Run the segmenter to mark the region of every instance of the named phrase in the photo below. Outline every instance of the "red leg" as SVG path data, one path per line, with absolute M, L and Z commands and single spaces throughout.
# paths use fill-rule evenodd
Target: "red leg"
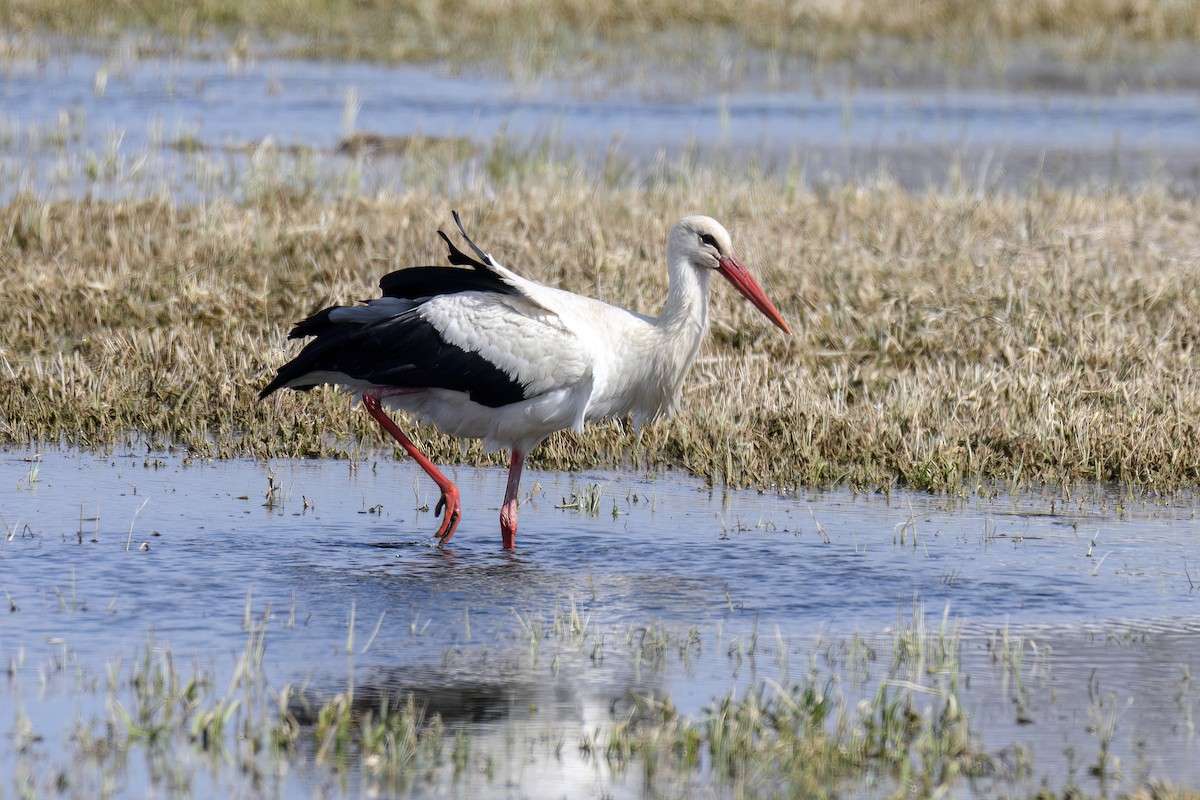
M 441 490 L 442 495 L 435 509 L 435 514 L 442 514 L 443 518 L 437 533 L 440 545 L 445 545 L 453 535 L 461 517 L 460 493 L 456 486 L 438 470 L 436 466 L 430 461 L 400 429 L 381 407 L 379 397 L 364 395 L 362 401 L 368 411 L 382 427 L 386 431 L 394 438 L 434 481 Z
M 515 536 L 517 529 L 517 514 L 519 485 L 524 459 L 523 454 L 513 448 L 509 471 L 505 497 L 500 516 L 503 549 L 510 550 L 515 549 Z

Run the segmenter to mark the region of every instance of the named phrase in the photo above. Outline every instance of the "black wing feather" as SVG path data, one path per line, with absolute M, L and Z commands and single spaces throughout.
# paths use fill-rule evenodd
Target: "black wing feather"
M 412 267 L 390 273 L 381 278 L 379 284 L 383 296 L 407 299 L 420 302 L 436 296 L 471 291 L 515 295 L 520 293 L 493 272 L 439 266 L 435 267 Z
M 434 266 L 412 267 L 392 272 L 380 279 L 381 296 L 411 300 L 418 304 L 438 296 L 473 291 L 496 294 L 519 295 L 519 291 L 482 265 L 467 259 L 471 263 L 476 265 L 477 269 L 468 270 L 456 267 Z M 289 340 L 321 335 L 336 323 L 331 322 L 329 314 L 341 306 L 331 306 L 318 311 L 300 322 L 296 323 L 288 335 Z
M 487 265 L 479 261 L 468 256 L 456 247 L 445 233 L 439 229 L 436 233 L 441 237 L 448 247 L 450 251 L 448 259 L 451 264 L 461 266 L 470 266 L 478 270 L 486 272 L 490 271 Z
M 339 306 L 330 306 L 295 324 L 288 335 L 288 339 L 298 339 L 313 336 L 319 336 L 335 324 L 330 320 L 330 314 Z
M 310 373 L 323 371 L 336 372 L 381 386 L 418 389 L 439 388 L 467 392 L 473 401 L 495 408 L 525 399 L 525 386 L 478 354 L 445 342 L 436 328 L 419 313 L 417 307 L 434 297 L 465 292 L 517 295 L 521 294 L 485 263 L 490 258 L 465 235 L 459 215 L 454 211 L 454 219 L 470 248 L 484 261 L 473 259 L 455 246 L 442 230 L 437 232 L 449 248 L 448 261 L 455 266 L 425 266 L 403 269 L 387 274 L 378 282 L 383 296 L 413 301 L 416 307 L 392 317 L 365 323 L 355 320 L 333 321 L 331 314 L 344 306 L 328 306 L 294 325 L 287 338 L 316 337 L 298 355 L 279 369 L 276 376 L 260 393 L 260 399 Z M 292 387 L 301 390 L 312 389 L 317 383 Z
M 440 388 L 464 392 L 475 402 L 494 408 L 525 400 L 525 386 L 479 354 L 445 342 L 436 328 L 415 309 L 390 318 L 368 324 L 332 323 L 294 358 L 280 368 L 275 378 L 259 393 L 261 398 L 312 372 L 336 372 L 380 386 L 413 389 Z M 315 384 L 292 387 L 303 390 L 311 389 Z
M 478 247 L 471 239 L 466 232 L 459 214 L 455 209 L 452 213 L 453 218 L 463 238 L 471 249 L 484 263 L 492 261 L 491 256 Z

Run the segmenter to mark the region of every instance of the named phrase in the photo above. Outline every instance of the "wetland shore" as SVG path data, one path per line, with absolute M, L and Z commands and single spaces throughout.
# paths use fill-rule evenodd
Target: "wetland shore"
M 0 210 L 1 289 L 8 300 L 0 312 L 2 436 L 12 445 L 114 446 L 135 433 L 160 447 L 182 447 L 200 456 L 351 456 L 379 447 L 379 438 L 338 394 L 324 390 L 259 404 L 255 393 L 288 352 L 284 337 L 291 324 L 324 305 L 367 299 L 381 274 L 407 264 L 441 262 L 437 231 L 458 207 L 479 242 L 527 276 L 653 314 L 666 289 L 658 265 L 667 224 L 684 210 L 702 208 L 728 222 L 737 246 L 796 330 L 793 337 L 777 337 L 718 289 L 713 304 L 713 329 L 675 419 L 638 433 L 619 423 L 555 436 L 531 456 L 542 469 L 682 467 L 717 484 L 787 489 L 844 484 L 871 490 L 896 486 L 956 492 L 995 484 L 1117 482 L 1137 492 L 1194 487 L 1200 472 L 1200 406 L 1194 346 L 1200 339 L 1200 216 L 1195 201 L 1148 188 L 1133 194 L 1045 189 L 1024 195 L 967 191 L 911 194 L 885 181 L 815 191 L 769 175 L 741 176 L 700 168 L 624 185 L 586 179 L 552 161 L 532 161 L 480 191 L 454 196 L 430 189 L 325 202 L 278 186 L 251 199 L 192 206 L 161 198 L 142 201 L 47 201 L 24 195 Z M 492 463 L 482 451 L 422 430 L 424 445 L 436 460 Z
M 0 116 L 0 569 L 10 623 L 0 630 L 8 736 L 0 740 L 1 796 L 943 796 L 1194 800 L 1195 620 L 1191 543 L 1200 478 L 1200 160 L 1157 143 L 1155 129 L 1127 177 L 1120 146 L 1063 153 L 1114 164 L 1061 181 L 1037 146 L 1020 152 L 1030 169 L 996 180 L 990 144 L 959 165 L 959 150 L 906 145 L 892 163 L 922 152 L 920 169 L 817 172 L 804 153 L 847 153 L 861 86 L 1146 97 L 1149 104 L 1199 87 L 1200 14 L 1186 3 L 737 5 L 679 19 L 677 4 L 279 4 L 210 1 L 184 12 L 149 2 L 96 13 L 92 5 L 0 2 L 0 59 L 13 76 L 33 76 L 27 98 L 72 71 L 75 49 L 97 54 L 59 106 Z M 485 536 L 458 534 L 454 552 L 412 541 L 428 520 L 419 489 L 408 498 L 409 465 L 344 398 L 327 389 L 257 401 L 256 393 L 297 345 L 285 339 L 289 326 L 322 306 L 374 297 L 378 277 L 399 267 L 443 262 L 438 230 L 461 212 L 474 240 L 527 277 L 653 314 L 666 293 L 660 264 L 668 226 L 682 214 L 701 210 L 725 222 L 735 246 L 794 329 L 782 338 L 722 287 L 713 287 L 712 328 L 675 418 L 638 432 L 621 422 L 558 435 L 530 455 L 535 550 L 501 558 Z M 436 58 L 449 81 L 485 66 L 511 77 L 514 97 L 559 79 L 578 93 L 598 97 L 626 91 L 655 104 L 699 90 L 846 92 L 839 138 L 766 163 L 749 144 L 597 154 L 502 128 L 475 136 L 362 129 L 360 99 L 321 59 L 417 65 Z M 107 102 L 194 99 L 196 109 L 244 86 L 199 69 L 142 92 L 137 72 L 196 57 L 219 62 L 229 77 L 272 58 L 307 58 L 302 80 L 340 112 L 319 142 L 211 134 L 214 124 L 150 120 L 125 143 L 125 130 L 96 132 Z M 499 457 L 419 429 L 420 446 L 482 496 L 494 496 Z M 256 95 L 265 104 L 293 79 L 267 65 Z M 742 111 L 722 101 L 700 117 L 717 128 Z M 163 153 L 170 155 L 149 192 L 139 180 Z

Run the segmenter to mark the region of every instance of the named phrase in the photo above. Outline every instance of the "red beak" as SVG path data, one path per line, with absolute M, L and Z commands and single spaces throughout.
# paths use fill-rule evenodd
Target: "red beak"
M 791 330 L 779 312 L 743 264 L 735 257 L 731 255 L 720 259 L 718 271 L 733 284 L 735 288 L 776 325 L 786 333 L 791 334 Z

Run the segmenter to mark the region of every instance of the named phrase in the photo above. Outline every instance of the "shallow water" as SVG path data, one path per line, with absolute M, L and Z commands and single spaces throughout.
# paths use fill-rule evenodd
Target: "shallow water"
M 910 189 L 945 184 L 957 173 L 970 187 L 1023 186 L 1034 180 L 1071 184 L 1160 182 L 1177 191 L 1195 192 L 1200 183 L 1200 104 L 1192 91 L 1089 92 L 1053 90 L 997 91 L 973 89 L 821 87 L 797 78 L 769 88 L 756 81 L 721 92 L 666 87 L 669 77 L 624 87 L 603 79 L 519 81 L 430 66 L 397 66 L 277 59 L 244 62 L 176 57 L 117 59 L 67 53 L 45 61 L 8 63 L 0 87 L 0 200 L 23 189 L 66 195 L 123 196 L 165 191 L 179 197 L 206 199 L 245 190 L 256 163 L 243 149 L 266 140 L 282 147 L 283 170 L 332 191 L 402 190 L 406 174 L 396 157 L 372 157 L 369 170 L 355 169 L 353 159 L 335 152 L 339 140 L 354 131 L 396 136 L 464 137 L 484 148 L 502 135 L 519 148 L 545 139 L 595 165 L 612 149 L 644 167 L 661 154 L 673 159 L 688 147 L 733 164 L 797 165 L 809 182 L 869 177 L 883 169 Z M 486 169 L 479 159 L 468 159 L 457 180 L 468 181 Z M 181 153 L 168 146 L 181 140 L 197 150 Z M 286 147 L 316 148 L 300 157 Z
M 23 708 L 51 754 L 65 720 L 98 712 L 104 696 L 73 691 L 63 669 L 100 680 L 108 664 L 133 658 L 148 642 L 227 677 L 246 641 L 245 615 L 269 619 L 264 668 L 273 685 L 305 684 L 319 694 L 339 691 L 349 678 L 376 691 L 414 691 L 449 719 L 469 717 L 483 738 L 545 728 L 572 753 L 578 738 L 617 715 L 631 693 L 669 694 L 684 713 L 695 714 L 715 698 L 760 678 L 785 681 L 831 645 L 854 637 L 885 644 L 918 603 L 934 630 L 944 614 L 962 633 L 972 727 L 990 749 L 1020 746 L 1034 754 L 1032 779 L 1062 787 L 1068 776 L 1092 791 L 1099 785 L 1085 770 L 1099 751 L 1093 716 L 1114 713 L 1111 751 L 1122 759 L 1124 780 L 1200 781 L 1192 717 L 1198 698 L 1189 680 L 1200 624 L 1196 609 L 1196 523 L 1193 505 L 1125 501 L 1093 490 L 1081 501 L 1052 494 L 958 500 L 903 493 L 856 495 L 844 491 L 792 496 L 713 490 L 680 475 L 527 473 L 517 552 L 500 552 L 497 518 L 505 471 L 453 467 L 467 514 L 448 550 L 429 546 L 436 518 L 416 508 L 437 500 L 420 471 L 407 461 L 337 461 L 184 463 L 179 457 L 123 452 L 103 456 L 52 450 L 33 463 L 19 450 L 0 457 L 0 586 L 12 605 L 0 628 L 0 662 L 11 665 L 4 705 Z M 537 787 L 575 786 L 579 794 L 639 794 L 639 784 L 567 757 L 509 764 L 495 780 L 515 782 L 527 796 L 559 796 Z M 574 604 L 603 644 L 602 657 L 531 651 L 527 633 Z M 682 635 L 694 627 L 698 648 L 650 665 L 628 658 L 619 633 L 648 627 Z M 1023 695 L 993 665 L 998 630 L 1026 641 Z M 602 490 L 598 516 L 558 507 L 593 483 Z M 303 797 L 317 778 L 291 775 L 279 792 Z M 10 740 L 0 740 L 0 764 L 21 759 Z M 270 481 L 276 486 L 274 507 L 263 506 Z M 345 653 L 353 619 L 353 656 Z

